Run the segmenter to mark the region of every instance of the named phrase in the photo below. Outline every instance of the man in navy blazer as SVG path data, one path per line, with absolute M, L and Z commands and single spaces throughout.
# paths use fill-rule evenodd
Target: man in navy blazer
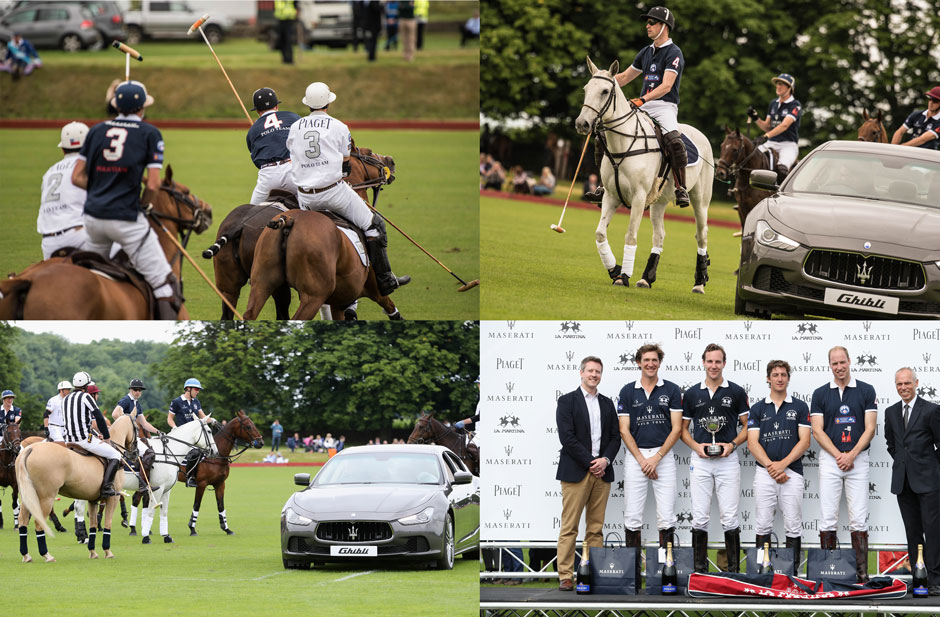
M 586 526 L 584 547 L 603 546 L 603 527 L 606 505 L 614 475 L 612 463 L 621 447 L 617 414 L 612 400 L 596 391 L 604 370 L 600 357 L 588 356 L 580 362 L 581 387 L 560 397 L 557 402 L 556 416 L 557 430 L 561 446 L 556 479 L 561 482 L 563 503 L 559 536 L 557 565 L 561 591 L 571 591 L 573 587 L 575 544 L 582 512 L 585 512 Z
M 917 396 L 918 381 L 912 369 L 906 367 L 898 370 L 895 375 L 896 389 L 902 400 L 886 409 L 885 434 L 888 452 L 893 459 L 891 492 L 896 495 L 906 533 L 912 567 L 917 555 L 917 544 L 925 544 L 925 563 L 928 571 L 930 595 L 940 595 L 940 449 L 940 406 Z

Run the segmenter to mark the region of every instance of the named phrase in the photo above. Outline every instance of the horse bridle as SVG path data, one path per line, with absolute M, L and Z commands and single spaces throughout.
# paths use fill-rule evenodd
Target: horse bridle
M 418 421 L 418 426 L 422 425 L 421 424 L 422 420 L 424 420 L 424 427 L 426 430 L 426 432 L 430 434 L 431 438 L 429 439 L 423 437 L 415 439 L 412 443 L 419 444 L 434 444 L 434 432 L 433 425 L 430 421 L 431 416 L 429 415 L 420 417 Z
M 374 154 L 370 155 L 362 153 L 358 145 L 349 157 L 358 159 L 365 166 L 369 166 L 378 169 L 380 173 L 376 178 L 369 179 L 351 186 L 352 189 L 358 191 L 372 188 L 373 192 L 372 206 L 376 208 L 377 198 L 382 186 L 389 184 L 394 180 L 394 173 L 380 156 Z
M 880 137 L 884 137 L 887 141 L 887 133 L 882 122 L 874 118 L 869 118 L 859 129 L 860 133 L 862 128 L 864 128 L 866 124 L 874 123 L 873 131 L 868 131 L 873 139 L 866 139 L 861 136 L 857 137 L 859 141 L 870 143 L 878 143 Z
M 738 172 L 747 171 L 752 171 L 756 168 L 747 168 L 742 166 L 759 150 L 756 144 L 750 154 L 742 155 L 745 143 L 745 136 L 740 136 L 740 145 L 736 149 L 734 155 L 734 160 L 729 165 L 722 157 L 716 165 L 718 170 L 723 170 L 727 169 L 728 176 L 735 176 Z M 743 157 L 738 161 L 738 157 Z
M 2 439 L 0 439 L 0 452 L 7 451 L 12 452 L 11 462 L 6 466 L 11 468 L 14 466 L 16 458 L 21 448 L 20 444 L 21 444 L 22 437 L 14 441 L 13 440 L 7 441 L 6 427 L 4 427 Z
M 592 125 L 592 132 L 609 131 L 627 137 L 640 137 L 640 135 L 634 135 L 620 132 L 613 129 L 622 125 L 639 111 L 639 107 L 631 106 L 630 110 L 622 116 L 605 121 L 602 117 L 613 104 L 613 114 L 617 113 L 615 89 L 620 87 L 613 78 L 605 75 L 594 74 L 590 79 L 601 79 L 610 82 L 611 86 L 607 99 L 599 110 L 590 105 L 585 102 L 582 106 L 594 111 L 597 115 Z M 643 138 L 647 137 L 644 132 Z
M 233 461 L 247 450 L 251 445 L 250 441 L 240 450 L 234 454 L 230 454 L 226 456 L 218 455 L 210 458 L 224 460 L 229 463 Z M 224 432 L 225 429 L 221 429 L 220 432 L 224 438 L 231 442 L 233 448 L 237 446 L 238 440 L 233 436 L 229 435 Z M 234 423 L 237 421 L 239 427 L 244 427 L 244 422 L 249 418 L 240 416 L 237 416 L 226 425 L 227 426 Z M 245 433 L 250 432 L 246 430 Z M 259 438 L 261 438 L 260 433 L 259 434 Z

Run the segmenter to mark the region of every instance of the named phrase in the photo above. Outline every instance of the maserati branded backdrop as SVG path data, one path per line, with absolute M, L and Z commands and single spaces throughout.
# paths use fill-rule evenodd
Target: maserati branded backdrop
M 884 437 L 884 410 L 899 399 L 894 386 L 894 371 L 903 366 L 913 367 L 920 381 L 919 395 L 936 402 L 940 397 L 940 327 L 935 322 L 819 321 L 809 322 L 543 321 L 484 321 L 481 330 L 481 416 L 477 439 L 482 447 L 483 541 L 557 541 L 562 496 L 555 474 L 560 446 L 555 423 L 556 398 L 579 387 L 579 360 L 588 355 L 598 355 L 605 364 L 599 391 L 615 401 L 622 385 L 641 376 L 633 357 L 640 344 L 659 342 L 666 353 L 659 374 L 684 390 L 705 378 L 700 356 L 708 342 L 720 343 L 728 353 L 724 376 L 747 389 L 751 404 L 770 393 L 765 377 L 768 360 L 785 359 L 793 366 L 789 393 L 809 403 L 813 390 L 831 381 L 826 352 L 835 344 L 848 348 L 853 376 L 874 386 L 878 399 L 878 429 L 870 450 L 869 525 L 871 544 L 904 545 L 904 532 L 895 497 L 890 492 L 891 463 Z M 818 476 L 818 446 L 814 439 L 804 459 L 803 517 L 804 541 L 818 540 L 819 491 Z M 691 494 L 689 488 L 690 451 L 680 440 L 673 450 L 679 469 L 677 508 L 681 544 L 690 544 Z M 755 461 L 746 448 L 739 450 L 742 469 L 740 517 L 744 541 L 754 541 L 753 481 Z M 623 459 L 626 449 L 623 445 L 614 465 L 616 480 L 612 483 L 604 531 L 623 531 Z M 655 500 L 650 490 L 644 520 L 644 542 L 655 538 Z M 710 534 L 714 542 L 722 538 L 717 508 L 713 499 Z M 840 518 L 840 539 L 849 543 L 844 498 Z M 782 520 L 778 512 L 773 530 L 782 539 Z

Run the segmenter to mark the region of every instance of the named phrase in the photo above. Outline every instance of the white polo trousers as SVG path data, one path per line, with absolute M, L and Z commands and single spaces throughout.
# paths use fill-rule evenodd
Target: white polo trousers
M 740 469 L 737 451 L 735 451 L 725 458 L 702 458 L 693 452 L 690 467 L 692 507 L 692 528 L 704 531 L 708 530 L 711 502 L 713 494 L 717 494 L 721 525 L 725 532 L 739 528 L 738 512 L 740 499 Z
M 71 247 L 82 249 L 86 246 L 87 238 L 84 228 L 78 229 L 74 228 L 60 235 L 42 238 L 41 243 L 41 248 L 44 260 L 48 259 L 55 251 L 62 248 Z
M 79 445 L 87 451 L 105 458 L 114 460 L 118 460 L 122 457 L 115 448 L 108 443 L 101 440 L 96 437 L 92 437 L 90 442 L 86 440 L 71 442 Z
M 643 472 L 635 457 L 628 451 L 625 457 L 624 472 L 624 524 L 627 529 L 636 530 L 642 527 L 643 517 L 649 484 L 652 484 L 657 510 L 657 529 L 667 529 L 676 527 L 675 505 L 677 496 L 677 467 L 672 451 L 657 464 L 658 480 L 650 480 Z M 660 451 L 660 447 L 640 448 L 641 455 L 648 458 Z
M 839 469 L 833 456 L 821 449 L 819 466 L 821 519 L 819 527 L 820 531 L 837 531 L 839 508 L 844 487 L 848 509 L 850 531 L 868 531 L 869 451 L 865 450 L 856 457 L 853 468 L 847 472 Z
M 660 100 L 654 100 L 646 103 L 640 108 L 661 124 L 665 132 L 679 131 L 677 117 L 678 111 L 678 107 L 675 103 L 667 102 Z
M 773 529 L 775 512 L 779 508 L 783 516 L 784 528 L 787 537 L 802 537 L 802 511 L 801 506 L 803 486 L 803 476 L 789 469 L 785 472 L 789 478 L 784 484 L 777 483 L 763 467 L 756 467 L 754 479 L 755 515 L 755 532 L 759 535 L 770 534 Z
M 341 182 L 331 189 L 311 195 L 298 190 L 301 210 L 330 210 L 343 217 L 364 231 L 366 236 L 378 236 L 378 230 L 369 230 L 372 226 L 373 214 L 356 192 L 345 182 Z
M 86 249 L 107 257 L 111 251 L 113 242 L 119 243 L 126 253 L 133 267 L 143 276 L 154 292 L 154 296 L 158 298 L 172 296 L 172 288 L 165 282 L 171 271 L 170 266 L 156 236 L 142 212 L 138 212 L 136 220 L 130 221 L 111 219 L 101 219 L 85 213 L 83 220 L 88 239 Z
M 48 427 L 50 439 L 55 442 L 65 442 L 64 430 L 64 426 L 57 426 L 50 423 Z
M 784 165 L 791 170 L 798 157 L 798 146 L 796 142 L 784 142 L 768 141 L 758 147 L 761 152 L 766 152 L 769 150 L 773 150 L 777 159 L 774 164 Z
M 267 200 L 271 190 L 278 189 L 286 191 L 296 195 L 298 191 L 292 176 L 292 164 L 289 162 L 278 165 L 272 165 L 258 170 L 257 181 L 249 203 L 255 205 L 259 205 Z

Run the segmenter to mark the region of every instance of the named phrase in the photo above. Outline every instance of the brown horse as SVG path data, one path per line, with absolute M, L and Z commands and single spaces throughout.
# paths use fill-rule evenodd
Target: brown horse
M 15 459 L 21 449 L 29 445 L 43 441 L 43 437 L 32 437 L 22 438 L 21 426 L 17 423 L 6 427 L 0 445 L 0 486 L 9 486 L 12 490 L 12 501 L 14 518 L 18 517 L 18 487 L 15 472 Z M 56 531 L 61 532 L 67 531 L 61 524 L 54 512 L 49 515 Z M 3 528 L 2 508 L 0 508 L 0 529 Z
M 134 284 L 97 274 L 90 269 L 70 263 L 68 257 L 54 257 L 28 267 L 21 273 L 0 282 L 0 319 L 61 319 L 78 320 L 101 319 L 151 319 L 146 297 Z M 171 234 L 181 236 L 184 247 L 192 232 L 201 233 L 211 224 L 211 206 L 192 195 L 187 187 L 172 180 L 172 168 L 168 166 L 155 202 L 152 216 L 160 220 Z M 170 238 L 151 220 L 151 226 L 157 235 L 174 275 L 181 281 L 182 255 Z M 188 319 L 188 313 L 183 305 L 179 312 L 179 319 Z M 81 301 L 63 302 L 63 298 L 75 298 Z
M 238 441 L 244 442 L 254 448 L 263 448 L 263 439 L 257 428 L 244 411 L 239 410 L 234 418 L 228 422 L 214 437 L 220 457 L 204 458 L 194 470 L 196 487 L 193 509 L 189 522 L 190 536 L 197 535 L 195 528 L 202 499 L 207 486 L 211 485 L 215 491 L 221 529 L 229 536 L 235 533 L 228 527 L 224 503 L 225 483 L 230 471 L 230 463 L 241 451 L 232 457 L 231 452 Z M 180 470 L 179 482 L 186 482 L 185 470 Z M 247 449 L 247 444 L 242 450 Z
M 216 242 L 202 254 L 205 259 L 213 259 L 216 286 L 235 307 L 241 290 L 250 278 L 256 244 L 267 223 L 277 214 L 287 209 L 296 209 L 296 199 L 285 199 L 282 207 L 245 204 L 237 207 L 228 214 L 219 227 Z M 380 155 L 367 148 L 354 148 L 351 155 L 349 175 L 345 179 L 363 199 L 367 200 L 367 190 L 372 188 L 374 207 L 381 187 L 394 181 L 395 164 L 392 157 Z M 272 292 L 274 298 L 277 319 L 289 319 L 290 287 L 283 285 Z M 235 316 L 223 301 L 221 320 L 230 320 Z
M 480 451 L 478 447 L 456 431 L 454 428 L 448 427 L 434 417 L 433 412 L 429 414 L 422 413 L 406 443 L 428 443 L 442 445 L 448 448 L 461 458 L 474 475 L 480 476 Z
M 869 116 L 867 109 L 862 111 L 864 121 L 858 130 L 858 140 L 867 142 L 884 143 L 889 143 L 888 135 L 883 123 L 883 113 L 880 109 L 875 116 Z
M 753 142 L 741 134 L 739 129 L 732 130 L 725 126 L 726 136 L 720 147 L 720 157 L 716 166 L 716 177 L 721 181 L 729 183 L 733 177 L 735 183 L 733 188 L 729 189 L 729 194 L 733 195 L 738 205 L 737 209 L 742 229 L 748 214 L 759 201 L 769 196 L 771 192 L 752 188 L 749 183 L 750 172 L 756 169 L 772 170 L 768 155 L 759 151 Z
M 16 475 L 23 503 L 19 513 L 18 524 L 21 529 L 26 527 L 30 516 L 34 517 L 40 554 L 46 562 L 56 561 L 46 550 L 45 533 L 55 536 L 44 520 L 50 515 L 57 494 L 76 499 L 89 500 L 89 558 L 98 559 L 94 545 L 95 541 L 97 512 L 104 467 L 99 457 L 80 455 L 58 442 L 39 442 L 23 448 L 16 460 Z M 110 430 L 112 444 L 125 451 L 134 447 L 136 433 L 129 417 L 116 420 Z M 118 497 L 105 498 L 102 545 L 106 558 L 113 558 L 110 548 L 110 532 L 113 513 Z M 24 562 L 32 561 L 27 549 L 26 536 L 20 535 L 20 550 Z M 114 487 L 123 486 L 123 472 L 119 467 L 114 480 Z

